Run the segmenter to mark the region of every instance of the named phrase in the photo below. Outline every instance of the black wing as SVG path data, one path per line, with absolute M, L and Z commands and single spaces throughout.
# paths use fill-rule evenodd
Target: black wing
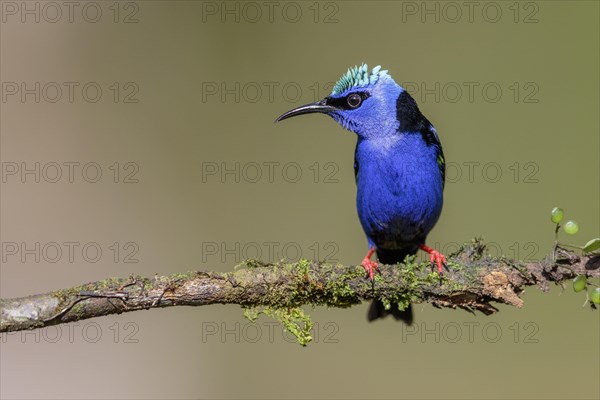
M 440 171 L 440 175 L 441 173 L 443 187 L 445 187 L 445 179 L 446 171 L 445 158 L 442 149 L 440 145 L 437 160 Z
M 429 126 L 420 130 L 420 133 L 423 139 L 428 146 L 432 146 L 435 148 L 436 160 L 439 167 L 440 174 L 442 179 L 442 185 L 445 186 L 445 174 L 446 170 L 445 165 L 445 159 L 440 140 L 434 127 L 427 121 Z
M 445 158 L 441 144 L 438 136 L 434 128 L 432 126 L 430 130 L 432 134 L 434 139 L 432 145 L 435 146 L 436 151 L 437 155 L 436 160 L 438 164 L 442 181 L 443 188 L 445 185 L 445 181 L 446 169 Z
M 440 140 L 434 127 L 420 111 L 416 102 L 408 92 L 403 91 L 399 96 L 397 100 L 397 118 L 401 123 L 401 129 L 405 132 L 409 132 L 420 133 L 423 139 L 428 146 L 434 146 L 436 151 L 436 161 L 438 164 L 443 186 L 445 185 L 445 160 Z

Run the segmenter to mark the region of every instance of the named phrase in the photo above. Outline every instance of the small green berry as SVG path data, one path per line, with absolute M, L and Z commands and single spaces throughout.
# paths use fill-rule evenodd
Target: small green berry
M 564 213 L 563 209 L 558 207 L 554 207 L 551 212 L 551 221 L 556 224 L 560 223 L 562 221 L 564 214 Z
M 590 297 L 591 302 L 592 302 L 597 305 L 599 305 L 600 303 L 600 287 L 597 287 L 591 292 Z
M 582 275 L 578 275 L 573 281 L 573 288 L 575 292 L 579 292 L 583 291 L 586 287 L 587 280 L 586 276 Z
M 579 229 L 578 224 L 574 221 L 570 220 L 566 222 L 564 226 L 564 230 L 567 234 L 571 234 L 572 235 L 577 233 Z

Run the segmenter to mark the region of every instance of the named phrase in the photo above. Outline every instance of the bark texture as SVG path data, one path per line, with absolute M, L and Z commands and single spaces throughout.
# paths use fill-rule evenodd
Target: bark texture
M 579 255 L 559 247 L 554 254 L 542 261 L 525 263 L 505 258 L 491 257 L 480 240 L 473 240 L 448 258 L 448 271 L 441 280 L 437 272 L 432 272 L 428 264 L 409 260 L 404 264 L 380 266 L 381 274 L 377 275 L 373 284 L 367 279 L 361 266 L 347 266 L 304 260 L 294 263 L 265 264 L 254 260 L 247 261 L 230 272 L 192 272 L 167 276 L 111 278 L 74 287 L 26 297 L 0 300 L 0 332 L 6 332 L 38 328 L 96 317 L 159 307 L 184 306 L 200 306 L 214 304 L 237 304 L 247 309 L 247 317 L 254 318 L 261 312 L 275 317 L 294 331 L 293 321 L 310 323 L 299 307 L 306 305 L 325 305 L 331 307 L 346 307 L 377 298 L 386 304 L 397 303 L 402 307 L 408 304 L 428 302 L 437 307 L 461 308 L 490 314 L 498 311 L 493 303 L 502 303 L 518 307 L 524 306 L 520 295 L 527 286 L 537 286 L 542 290 L 547 291 L 550 283 L 560 283 L 579 275 L 600 277 L 600 255 Z

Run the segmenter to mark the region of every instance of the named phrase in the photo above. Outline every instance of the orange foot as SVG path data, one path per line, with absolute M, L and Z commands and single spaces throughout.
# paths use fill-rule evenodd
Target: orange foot
M 374 277 L 375 271 L 379 272 L 378 263 L 370 259 L 376 250 L 374 248 L 370 248 L 370 250 L 361 263 L 361 265 L 365 270 L 370 280 L 374 281 Z
M 420 248 L 421 249 L 426 252 L 430 254 L 430 261 L 432 266 L 437 265 L 439 274 L 442 275 L 443 271 L 443 267 L 446 267 L 446 257 L 441 253 L 436 250 L 429 247 L 425 245 L 421 245 Z

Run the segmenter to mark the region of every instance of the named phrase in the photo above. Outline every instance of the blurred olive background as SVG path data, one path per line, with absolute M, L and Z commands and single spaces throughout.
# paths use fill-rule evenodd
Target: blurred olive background
M 349 67 L 364 62 L 381 65 L 409 89 L 440 134 L 449 166 L 443 214 L 428 242 L 447 252 L 476 236 L 483 235 L 495 253 L 531 260 L 547 255 L 554 237 L 548 211 L 557 205 L 581 225 L 577 236 L 560 235 L 566 242 L 582 244 L 599 234 L 599 4 L 587 1 L 477 2 L 471 13 L 463 3 L 423 2 L 262 2 L 139 1 L 75 3 L 71 22 L 68 8 L 59 4 L 62 15 L 45 2 L 3 2 L 1 34 L 1 154 L 3 165 L 1 224 L 3 251 L 0 288 L 2 297 L 24 296 L 112 276 L 167 274 L 196 269 L 228 271 L 245 256 L 271 261 L 283 258 L 313 257 L 355 264 L 363 258 L 367 245 L 356 215 L 353 164 L 355 137 L 324 116 L 306 116 L 273 125 L 273 120 L 284 111 L 327 95 L 332 83 Z M 567 287 L 544 293 L 529 288 L 523 309 L 499 306 L 501 312 L 489 317 L 417 304 L 413 331 L 390 319 L 368 325 L 365 318 L 367 304 L 344 310 L 319 308 L 310 311 L 316 323 L 315 341 L 305 348 L 293 343 L 264 316 L 252 327 L 237 306 L 181 307 L 113 316 L 25 334 L 3 335 L 1 345 L 1 396 L 9 398 L 599 398 L 599 315 L 582 306 L 586 296 Z M 39 182 L 21 170 L 34 168 L 39 161 Z M 75 162 L 72 183 L 65 162 Z M 72 260 L 64 242 L 75 242 Z M 39 23 L 24 8 L 39 10 Z M 102 96 L 94 102 L 98 86 Z

